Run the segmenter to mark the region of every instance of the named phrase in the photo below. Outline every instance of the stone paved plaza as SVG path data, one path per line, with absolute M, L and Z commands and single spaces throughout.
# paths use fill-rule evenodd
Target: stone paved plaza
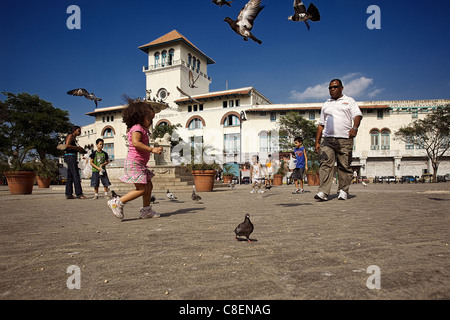
M 65 200 L 63 192 L 35 187 L 32 195 L 10 195 L 6 186 L 0 188 L 0 297 L 5 300 L 40 299 L 76 299 L 223 300 L 255 300 L 414 299 L 450 299 L 449 263 L 450 259 L 450 182 L 433 184 L 389 184 L 351 185 L 349 200 L 341 201 L 333 194 L 328 202 L 319 202 L 313 198 L 318 187 L 305 187 L 306 193 L 294 195 L 292 186 L 277 186 L 263 194 L 251 194 L 248 185 L 237 186 L 235 190 L 217 187 L 214 192 L 200 193 L 203 201 L 196 203 L 190 199 L 191 192 L 177 192 L 178 201 L 168 201 L 163 192 L 154 193 L 157 199 L 154 209 L 161 214 L 160 218 L 138 220 L 141 199 L 125 205 L 125 220 L 119 221 L 106 206 L 106 200 Z M 256 228 L 251 236 L 252 243 L 235 240 L 233 230 L 247 212 Z M 68 279 L 77 273 L 72 270 L 78 270 L 78 278 L 68 283 Z M 89 187 L 84 193 L 90 198 L 93 194 Z M 379 267 L 379 273 L 373 272 L 370 266 Z M 69 289 L 70 284 L 77 284 L 79 288 Z

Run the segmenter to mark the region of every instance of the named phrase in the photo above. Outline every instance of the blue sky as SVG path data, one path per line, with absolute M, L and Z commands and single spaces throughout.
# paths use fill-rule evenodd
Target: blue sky
M 75 0 L 9 1 L 1 0 L 0 5 L 0 91 L 37 94 L 57 107 L 69 111 L 72 123 L 83 125 L 89 124 L 94 119 L 84 114 L 94 110 L 94 104 L 86 99 L 67 95 L 68 90 L 80 87 L 88 89 L 103 99 L 99 106 L 104 107 L 122 104 L 122 94 L 142 98 L 145 94 L 145 77 L 141 67 L 147 64 L 147 57 L 138 47 L 176 29 L 216 62 L 208 67 L 208 73 L 212 80 L 210 91 L 224 90 L 227 80 L 229 89 L 253 86 L 274 103 L 321 102 L 327 98 L 327 83 L 333 78 L 343 78 L 345 88 L 343 92 L 359 101 L 376 100 L 450 99 L 450 69 L 449 65 L 450 39 L 450 1 L 362 0 L 313 0 L 322 15 L 321 22 L 310 22 L 311 30 L 307 31 L 303 22 L 297 23 L 286 20 L 293 13 L 292 0 L 263 0 L 264 9 L 255 22 L 253 33 L 263 41 L 262 46 L 252 41 L 245 42 L 222 20 L 227 16 L 235 19 L 247 0 L 234 0 L 232 8 L 215 6 L 210 0 L 174 0 L 170 1 L 136 0 Z M 70 15 L 66 11 L 71 4 L 81 8 L 81 30 L 69 30 L 65 24 Z M 370 5 L 377 5 L 381 11 L 381 29 L 368 30 L 366 22 L 371 15 L 365 12 Z M 307 7 L 311 1 L 304 1 Z

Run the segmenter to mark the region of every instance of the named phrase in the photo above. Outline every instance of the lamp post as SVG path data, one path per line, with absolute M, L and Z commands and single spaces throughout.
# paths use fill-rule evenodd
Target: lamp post
M 242 111 L 241 110 L 239 119 L 240 121 L 240 134 L 239 138 L 240 140 L 239 161 L 239 184 L 241 184 L 241 174 L 242 156 L 242 122 L 247 120 L 246 115 L 244 111 Z

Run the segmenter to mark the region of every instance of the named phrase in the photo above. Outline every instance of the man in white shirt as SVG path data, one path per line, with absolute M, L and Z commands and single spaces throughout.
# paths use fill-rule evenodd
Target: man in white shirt
M 316 135 L 316 143 L 315 150 L 319 155 L 320 167 L 319 171 L 320 181 L 319 192 L 315 195 L 315 199 L 326 201 L 330 192 L 334 173 L 334 165 L 337 160 L 337 164 L 339 184 L 338 189 L 339 193 L 338 200 L 346 200 L 348 195 L 349 189 L 352 179 L 352 169 L 350 165 L 352 160 L 353 138 L 356 137 L 360 123 L 362 118 L 362 114 L 354 99 L 346 96 L 342 94 L 343 88 L 342 81 L 338 79 L 332 79 L 329 86 L 329 91 L 331 98 L 326 101 L 322 107 Z

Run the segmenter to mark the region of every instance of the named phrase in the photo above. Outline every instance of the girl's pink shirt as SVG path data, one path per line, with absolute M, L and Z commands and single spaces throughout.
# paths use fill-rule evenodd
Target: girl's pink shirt
M 140 150 L 136 148 L 132 145 L 132 132 L 141 132 L 142 135 L 141 140 L 142 143 L 148 146 L 149 144 L 149 130 L 145 128 L 138 123 L 131 128 L 127 134 L 128 144 L 129 142 L 129 148 L 128 152 L 127 159 L 130 160 L 141 163 L 141 164 L 146 165 L 150 158 L 150 152 Z

